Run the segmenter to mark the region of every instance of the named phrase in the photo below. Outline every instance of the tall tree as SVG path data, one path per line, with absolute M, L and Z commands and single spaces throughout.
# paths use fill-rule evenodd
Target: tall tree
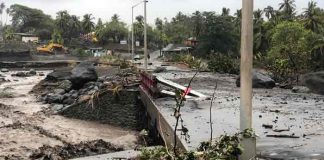
M 271 48 L 268 55 L 271 59 L 273 63 L 272 65 L 275 66 L 273 71 L 279 73 L 279 77 L 285 77 L 291 73 L 296 74 L 307 68 L 307 66 L 310 55 L 312 49 L 311 44 L 313 38 L 314 40 L 314 35 L 312 31 L 305 29 L 302 23 L 298 22 L 292 22 L 284 21 L 276 26 L 273 30 L 273 34 L 271 38 Z
M 305 22 L 305 27 L 308 29 L 312 30 L 314 32 L 318 32 L 321 24 L 319 14 L 319 8 L 317 8 L 317 3 L 313 1 L 310 1 L 308 4 L 308 9 L 307 7 L 303 13 L 303 18 Z
M 197 38 L 198 37 L 200 36 L 203 29 L 203 17 L 201 13 L 202 12 L 197 11 L 193 13 L 191 19 L 192 19 L 193 31 L 193 36 Z
M 267 18 L 269 20 L 274 17 L 275 12 L 274 11 L 273 7 L 271 6 L 266 6 L 268 7 L 264 8 L 264 11 L 265 15 Z
M 32 32 L 36 33 L 37 31 L 42 29 L 50 31 L 52 31 L 54 26 L 54 22 L 50 16 L 45 14 L 40 10 L 39 9 L 35 9 L 24 6 L 22 5 L 16 4 L 10 6 L 10 14 L 12 18 L 12 25 L 17 32 Z
M 118 14 L 114 14 L 111 18 L 111 21 L 118 22 L 119 22 L 119 15 Z
M 228 8 L 223 7 L 222 10 L 222 14 L 220 15 L 225 16 L 229 16 L 230 12 L 230 9 Z
M 163 29 L 163 22 L 160 18 L 156 18 L 155 21 L 155 26 L 157 30 L 162 31 Z
M 283 2 L 279 3 L 279 10 L 283 12 L 283 18 L 286 20 L 292 20 L 295 14 L 296 5 L 295 4 L 295 0 L 283 0 Z
M 96 30 L 103 28 L 104 26 L 101 18 L 99 18 L 97 23 L 96 26 Z
M 61 32 L 62 33 L 66 31 L 69 31 L 70 29 L 69 24 L 69 20 L 70 22 L 71 17 L 68 12 L 67 10 L 65 10 L 57 12 L 56 21 L 56 26 L 58 30 L 57 32 Z M 64 34 L 63 35 L 64 37 Z
M 94 17 L 92 17 L 92 14 L 85 14 L 83 17 L 82 24 L 83 32 L 86 33 L 90 33 L 94 28 L 94 23 L 93 21 Z

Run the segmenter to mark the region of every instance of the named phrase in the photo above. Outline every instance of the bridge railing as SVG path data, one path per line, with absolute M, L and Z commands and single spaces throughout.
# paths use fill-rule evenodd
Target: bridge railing
M 144 72 L 143 71 L 140 75 L 141 79 L 141 85 L 145 91 L 147 91 L 150 95 L 151 96 L 154 98 L 155 98 L 159 95 L 159 91 L 158 86 L 157 87 L 158 82 L 155 76 L 152 75 L 148 73 Z

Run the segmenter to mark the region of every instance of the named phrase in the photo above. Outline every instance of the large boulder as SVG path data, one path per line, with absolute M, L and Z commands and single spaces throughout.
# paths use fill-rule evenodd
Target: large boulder
M 98 75 L 97 74 L 93 63 L 89 62 L 82 62 L 73 69 L 72 69 L 71 73 L 72 73 L 70 80 L 72 82 L 73 86 L 73 88 L 78 88 L 76 89 L 82 88 L 84 84 L 91 81 L 95 81 L 98 79 Z
M 324 71 L 319 71 L 321 72 L 316 72 L 307 74 L 303 76 L 304 84 L 309 88 L 311 92 L 320 94 L 324 95 Z
M 48 80 L 52 81 L 56 81 L 69 80 L 71 78 L 71 74 L 72 74 L 70 69 L 59 69 L 55 70 L 47 75 L 45 79 Z
M 271 78 L 270 77 L 270 76 L 265 73 L 255 70 L 253 70 L 252 85 L 253 88 L 262 88 L 271 89 L 275 87 L 276 86 L 275 81 Z M 236 81 L 236 86 L 239 87 L 240 87 L 240 77 L 238 77 Z

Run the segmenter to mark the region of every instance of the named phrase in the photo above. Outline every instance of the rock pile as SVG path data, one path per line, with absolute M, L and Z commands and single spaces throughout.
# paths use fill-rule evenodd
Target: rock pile
M 26 72 L 20 71 L 16 73 L 11 75 L 11 76 L 16 77 L 28 77 L 37 75 L 37 73 L 34 69 L 30 69 L 30 70 Z M 42 73 L 39 73 L 39 76 L 42 76 Z
M 32 92 L 38 95 L 40 95 L 38 100 L 44 103 L 52 104 L 52 109 L 56 111 L 60 110 L 75 103 L 87 101 L 94 95 L 106 89 L 112 89 L 118 86 L 124 87 L 130 84 L 139 84 L 136 74 L 130 72 L 125 70 L 123 73 L 116 75 L 110 75 L 99 77 L 96 72 L 95 68 L 93 64 L 89 62 L 83 62 L 72 69 L 60 69 L 53 72 L 47 75 L 45 79 L 35 86 Z
M 100 154 L 104 154 L 114 152 L 121 151 L 124 149 L 123 148 L 115 146 L 108 142 L 106 142 L 102 140 L 96 140 L 94 141 L 82 142 L 78 144 L 66 144 L 63 146 L 58 146 L 54 147 L 46 146 L 45 145 L 36 150 L 31 154 L 29 158 L 34 159 L 58 159 L 56 160 L 63 159 L 69 159 L 82 157 L 87 156 L 91 156 Z

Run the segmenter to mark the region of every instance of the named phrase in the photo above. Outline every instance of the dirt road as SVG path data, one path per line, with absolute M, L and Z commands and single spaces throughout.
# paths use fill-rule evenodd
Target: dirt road
M 137 141 L 137 132 L 98 123 L 66 118 L 59 115 L 48 115 L 43 111 L 50 106 L 39 103 L 34 95 L 29 94 L 29 92 L 35 84 L 36 84 L 45 77 L 43 76 L 21 77 L 11 77 L 12 71 L 7 73 L 0 73 L 11 82 L 6 82 L 0 85 L 0 91 L 6 94 L 0 98 L 0 159 L 29 159 L 28 157 L 37 149 L 45 145 L 53 147 L 57 145 L 72 144 L 77 144 L 83 141 L 89 141 L 101 139 L 105 141 L 110 142 L 114 145 L 122 147 L 125 149 L 135 148 Z M 48 71 L 44 71 L 43 73 L 48 73 Z

